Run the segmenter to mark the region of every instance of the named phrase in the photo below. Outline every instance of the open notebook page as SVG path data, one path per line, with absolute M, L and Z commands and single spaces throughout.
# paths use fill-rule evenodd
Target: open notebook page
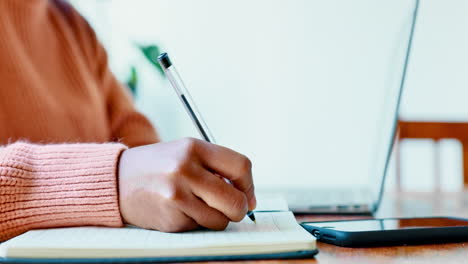
M 5 257 L 30 257 L 45 258 L 50 257 L 59 258 L 135 257 L 166 256 L 232 255 L 237 254 L 255 254 L 309 250 L 315 250 L 315 238 L 297 224 L 292 212 L 276 212 L 274 213 L 256 213 L 257 223 L 253 223 L 250 219 L 246 218 L 239 223 L 230 223 L 225 231 L 200 230 L 182 233 L 166 233 L 130 227 L 124 228 L 111 228 L 89 227 L 67 228 L 30 231 L 5 243 L 0 246 L 0 252 Z

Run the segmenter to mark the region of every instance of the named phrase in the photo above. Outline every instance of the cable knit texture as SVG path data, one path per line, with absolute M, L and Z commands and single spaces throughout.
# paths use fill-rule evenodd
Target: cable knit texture
M 124 87 L 120 85 L 109 69 L 106 53 L 88 23 L 64 0 L 0 0 L 0 147 L 0 181 L 0 242 L 34 228 L 88 225 L 121 226 L 122 222 L 119 212 L 116 177 L 118 157 L 126 146 L 130 147 L 158 142 L 157 134 L 146 118 L 135 110 L 130 97 Z

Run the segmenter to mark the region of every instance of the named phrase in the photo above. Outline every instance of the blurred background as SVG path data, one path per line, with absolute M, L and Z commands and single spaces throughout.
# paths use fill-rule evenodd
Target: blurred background
M 368 182 L 370 178 L 380 177 L 375 167 L 385 149 L 387 139 L 382 139 L 382 130 L 388 131 L 390 127 L 382 125 L 382 118 L 391 109 L 400 80 L 414 5 L 414 1 L 402 0 L 384 1 L 362 0 L 235 0 L 106 0 L 84 1 L 72 0 L 71 2 L 90 22 L 108 51 L 112 69 L 118 78 L 132 88 L 137 106 L 156 125 L 164 141 L 188 136 L 199 137 L 175 93 L 158 68 L 148 60 L 155 52 L 168 51 L 217 141 L 249 156 L 253 160 L 256 184 L 264 186 L 271 185 L 298 186 L 315 183 L 348 185 Z M 468 18 L 468 2 L 463 0 L 423 0 L 421 3 L 400 114 L 402 138 L 394 152 L 387 181 L 388 187 L 419 191 L 436 190 L 457 190 L 463 188 L 464 178 L 463 133 L 468 116 Z M 448 123 L 458 125 L 450 131 L 461 131 L 459 137 L 440 135 Z

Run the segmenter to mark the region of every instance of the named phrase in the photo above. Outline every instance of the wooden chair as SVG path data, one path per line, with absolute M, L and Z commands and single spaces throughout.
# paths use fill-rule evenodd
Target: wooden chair
M 438 144 L 441 139 L 456 139 L 462 144 L 463 152 L 463 178 L 464 186 L 468 187 L 468 123 L 456 122 L 441 122 L 417 121 L 399 120 L 398 128 L 399 127 L 397 138 L 397 142 L 395 150 L 397 175 L 397 188 L 401 190 L 400 163 L 400 153 L 398 145 L 399 142 L 406 139 L 432 139 L 435 144 L 434 166 L 436 173 L 436 189 L 440 184 L 440 175 L 437 175 L 440 170 L 440 157 Z

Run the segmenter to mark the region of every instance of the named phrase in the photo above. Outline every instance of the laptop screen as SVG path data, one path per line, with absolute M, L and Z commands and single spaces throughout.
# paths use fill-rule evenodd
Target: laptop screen
M 385 179 L 388 174 L 388 169 L 397 131 L 397 127 L 398 115 L 403 92 L 405 85 L 412 48 L 419 8 L 419 0 L 415 0 L 411 19 L 408 23 L 410 24 L 407 34 L 407 39 L 404 43 L 406 44 L 405 52 L 403 58 L 401 58 L 402 67 L 400 73 L 399 83 L 395 85 L 397 89 L 387 89 L 388 93 L 384 95 L 386 97 L 382 100 L 384 103 L 380 110 L 380 121 L 376 122 L 377 126 L 375 129 L 377 131 L 377 135 L 375 145 L 375 161 L 374 166 L 371 167 L 375 174 L 375 178 L 371 171 L 371 188 L 375 203 L 374 204 L 374 211 L 378 207 L 381 201 L 384 190 Z
M 370 188 L 376 200 L 379 193 L 392 142 L 397 113 L 402 78 L 408 47 L 408 42 L 413 19 L 414 1 L 396 1 L 374 4 L 370 1 L 358 1 L 347 7 L 341 2 L 333 5 L 316 3 L 307 10 L 322 9 L 323 14 L 313 10 L 314 18 L 302 19 L 311 27 L 301 29 L 301 33 L 313 35 L 302 39 L 294 35 L 282 45 L 292 47 L 277 57 L 278 64 L 257 63 L 277 74 L 258 82 L 256 91 L 252 90 L 252 96 L 258 97 L 256 110 L 248 117 L 258 121 L 250 123 L 251 144 L 242 146 L 254 162 L 255 181 L 259 187 L 304 188 L 319 187 Z M 356 12 L 347 17 L 344 11 L 348 8 Z M 318 27 L 312 21 L 324 23 Z M 254 68 L 258 73 L 266 69 Z M 250 107 L 248 102 L 242 106 Z M 297 27 L 291 31 L 300 31 Z M 263 93 L 254 94 L 259 90 Z
M 334 0 L 319 1 L 301 0 L 243 0 L 233 1 L 199 0 L 194 2 L 169 1 L 159 5 L 158 25 L 155 29 L 164 41 L 164 45 L 177 63 L 178 69 L 218 143 L 247 155 L 253 162 L 254 181 L 258 188 L 321 187 L 373 187 L 377 194 L 382 179 L 392 135 L 403 68 L 414 7 L 414 1 L 401 0 L 387 1 L 363 0 L 350 1 Z M 163 90 L 170 94 L 164 102 L 171 111 L 157 116 L 162 135 L 168 140 L 184 136 L 198 136 L 197 130 L 166 83 Z M 165 134 L 165 116 L 169 126 L 178 128 Z

